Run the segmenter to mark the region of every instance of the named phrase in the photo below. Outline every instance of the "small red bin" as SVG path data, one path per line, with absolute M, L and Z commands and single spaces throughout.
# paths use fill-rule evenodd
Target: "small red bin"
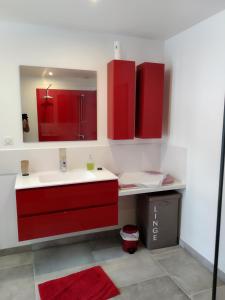
M 136 252 L 138 248 L 139 237 L 139 233 L 138 228 L 136 225 L 126 225 L 121 229 L 120 234 L 123 240 L 122 245 L 124 251 L 129 253 L 132 254 Z

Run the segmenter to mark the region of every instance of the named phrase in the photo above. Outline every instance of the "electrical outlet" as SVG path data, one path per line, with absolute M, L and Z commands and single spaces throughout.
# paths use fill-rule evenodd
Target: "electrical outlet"
M 4 137 L 4 145 L 6 146 L 13 145 L 14 144 L 13 139 L 13 138 L 9 136 L 5 136 L 7 137 Z

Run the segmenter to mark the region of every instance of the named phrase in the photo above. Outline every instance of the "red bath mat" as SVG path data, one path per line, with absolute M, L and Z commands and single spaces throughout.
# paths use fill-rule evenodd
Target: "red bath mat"
M 119 290 L 117 288 L 108 276 L 100 266 L 96 266 L 89 269 L 78 272 L 61 278 L 45 282 L 46 283 L 39 284 L 39 291 L 41 300 L 105 300 L 116 296 L 120 294 Z

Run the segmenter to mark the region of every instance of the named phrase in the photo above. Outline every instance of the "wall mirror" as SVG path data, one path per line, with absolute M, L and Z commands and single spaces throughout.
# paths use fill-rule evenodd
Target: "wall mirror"
M 21 121 L 23 125 L 23 142 L 29 142 L 69 141 L 97 140 L 97 73 L 95 71 L 41 67 L 27 66 L 20 66 L 20 77 L 21 99 L 22 112 Z

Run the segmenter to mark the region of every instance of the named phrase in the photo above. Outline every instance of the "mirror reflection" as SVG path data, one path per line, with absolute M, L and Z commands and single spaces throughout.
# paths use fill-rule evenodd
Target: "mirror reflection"
M 23 142 L 68 141 L 97 140 L 97 76 L 96 71 L 80 70 L 26 66 L 20 66 L 21 103 L 22 106 Z

